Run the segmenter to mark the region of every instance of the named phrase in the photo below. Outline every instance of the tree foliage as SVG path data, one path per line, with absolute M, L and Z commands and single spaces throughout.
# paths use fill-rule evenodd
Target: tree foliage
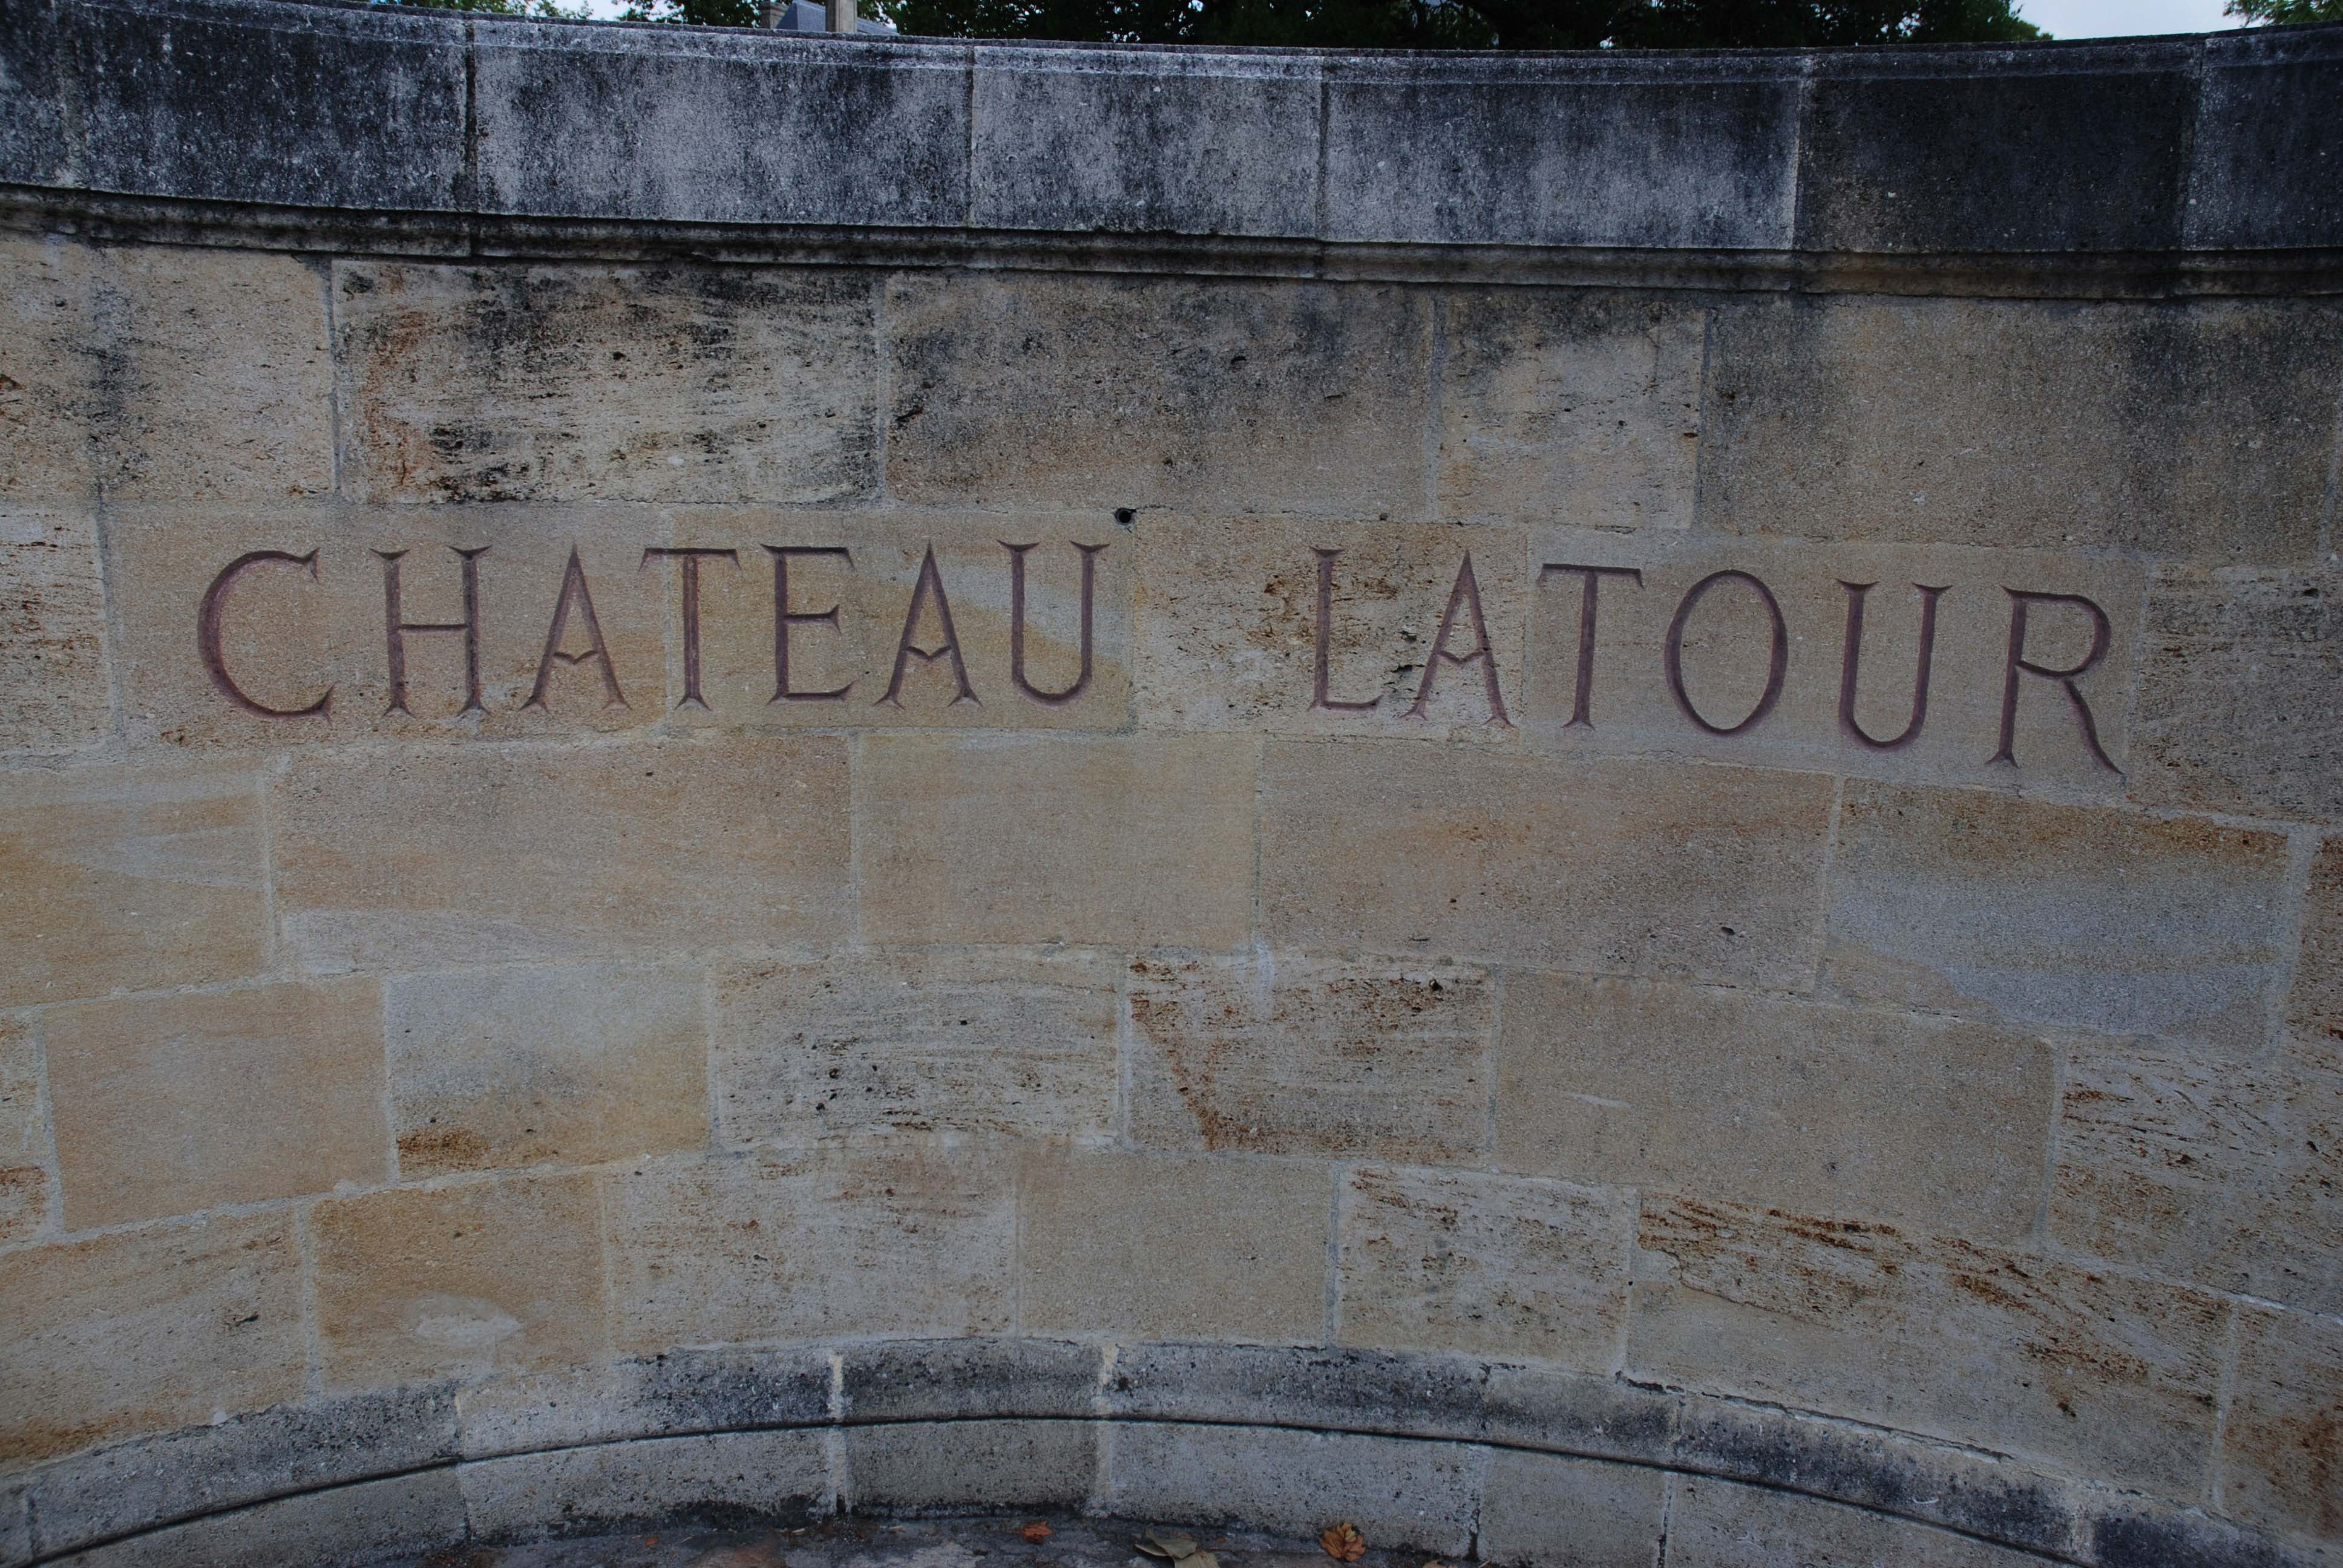
M 2256 25 L 2278 25 L 2336 21 L 2343 21 L 2343 0 L 2229 0 L 2225 8 L 2226 14 Z

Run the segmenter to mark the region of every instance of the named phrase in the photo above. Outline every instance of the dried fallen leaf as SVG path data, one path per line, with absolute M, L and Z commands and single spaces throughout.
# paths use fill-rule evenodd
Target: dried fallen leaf
M 1151 1530 L 1137 1544 L 1141 1552 L 1176 1563 L 1197 1553 L 1197 1543 L 1191 1537 L 1184 1534 Z
M 1020 1532 L 1021 1538 L 1031 1543 L 1039 1544 L 1049 1539 L 1054 1533 L 1045 1521 L 1036 1520 L 1024 1524 Z
M 1218 1557 L 1213 1553 L 1201 1549 L 1175 1561 L 1174 1568 L 1219 1568 Z
M 1357 1562 L 1365 1554 L 1367 1548 L 1364 1539 L 1355 1524 L 1346 1522 L 1328 1527 L 1321 1535 L 1321 1545 L 1329 1556 L 1339 1562 L 1348 1563 Z

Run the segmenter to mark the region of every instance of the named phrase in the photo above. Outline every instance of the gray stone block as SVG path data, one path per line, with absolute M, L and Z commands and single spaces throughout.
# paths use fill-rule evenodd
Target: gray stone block
M 897 1341 L 846 1346 L 843 1352 L 843 1418 L 850 1422 L 946 1420 L 977 1416 L 1082 1417 L 1091 1414 L 1104 1352 L 1099 1345 L 1045 1340 Z
M 9 110 L 0 120 L 0 181 L 65 187 L 75 184 L 65 125 L 60 70 L 60 50 L 56 0 L 0 0 L 0 92 L 5 92 Z
M 846 1432 L 846 1468 L 841 1485 L 848 1511 L 901 1513 L 981 1512 L 995 1509 L 1080 1509 L 1091 1496 L 1096 1464 L 1099 1428 L 1091 1422 L 971 1420 L 856 1427 Z
M 1611 1379 L 1544 1367 L 1497 1365 L 1487 1368 L 1484 1432 L 1489 1441 L 1530 1449 L 1661 1463 L 1670 1456 L 1681 1417 L 1679 1395 Z
M 466 1457 L 479 1458 L 554 1447 L 623 1441 L 640 1437 L 822 1424 L 828 1421 L 832 1377 L 830 1358 L 823 1351 L 683 1351 L 616 1363 L 502 1380 L 467 1389 L 460 1395 L 462 1450 Z
M 132 1537 L 62 1560 L 76 1568 L 311 1568 L 328 1563 L 339 1568 L 362 1568 L 370 1563 L 411 1563 L 421 1554 L 463 1541 L 466 1532 L 464 1504 L 452 1467 L 292 1496 Z
M 2343 95 L 2343 29 L 2291 27 L 2245 31 L 2205 38 L 2202 95 L 2195 129 L 2185 236 L 2188 246 L 2205 249 L 2343 245 L 2343 122 L 2333 110 Z
M 1107 1412 L 1133 1419 L 1212 1421 L 1244 1413 L 1293 1426 L 1470 1439 L 1480 1434 L 1484 1367 L 1470 1358 L 1389 1353 L 1373 1351 L 1157 1343 L 1121 1346 L 1108 1374 L 1101 1402 Z
M 1666 1556 L 1671 1568 L 1769 1568 L 1794 1563 L 1800 1568 L 2036 1568 L 2043 1559 L 1917 1524 L 1813 1498 L 1686 1474 L 1677 1477 L 1670 1511 Z
M 826 1434 L 818 1431 L 777 1431 L 622 1442 L 468 1462 L 459 1469 L 463 1496 L 472 1536 L 489 1542 L 683 1523 L 729 1528 L 803 1522 L 826 1507 L 830 1495 Z
M 1668 1532 L 1664 1516 L 1667 1473 L 1655 1468 L 1501 1451 L 1491 1455 L 1473 1554 L 1484 1563 L 1568 1564 L 1574 1568 L 1654 1568 Z

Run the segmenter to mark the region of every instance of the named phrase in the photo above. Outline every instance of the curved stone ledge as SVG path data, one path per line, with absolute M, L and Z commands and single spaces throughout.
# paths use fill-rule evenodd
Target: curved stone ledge
M 1301 1533 L 1328 1507 L 1357 1516 L 1383 1542 L 1499 1561 L 1552 1560 L 1555 1533 L 1657 1531 L 1666 1477 L 1759 1490 L 1839 1508 L 1797 1527 L 1921 1533 L 1892 1551 L 1938 1562 L 1924 1543 L 1966 1537 L 1986 1562 L 2048 1561 L 2096 1568 L 2259 1568 L 2333 1561 L 2319 1546 L 2275 1541 L 2178 1508 L 2056 1475 L 2011 1459 L 1813 1414 L 1535 1367 L 1465 1358 L 1308 1348 L 1011 1340 L 870 1342 L 757 1351 L 687 1352 L 586 1369 L 292 1404 L 77 1456 L 14 1478 L 0 1496 L 0 1543 L 7 1563 L 256 1563 L 424 1551 L 466 1537 L 490 1541 L 674 1520 L 1061 1507 L 1134 1519 L 1168 1518 Z

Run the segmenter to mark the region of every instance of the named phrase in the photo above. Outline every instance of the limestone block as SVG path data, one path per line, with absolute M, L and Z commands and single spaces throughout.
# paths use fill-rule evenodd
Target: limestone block
M 1373 743 L 1269 742 L 1262 767 L 1262 908 L 1266 938 L 1279 948 L 1362 949 L 1433 958 L 1447 955 L 1569 970 L 1663 975 L 1792 989 L 1810 984 L 1815 957 L 1814 913 L 1832 789 L 1828 779 L 1781 772 L 1496 758 L 1456 749 L 1417 748 L 1398 758 Z
M 1319 1342 L 1323 1327 L 1332 1192 L 1323 1166 L 1154 1155 L 1050 1153 L 1027 1156 L 1021 1173 L 1021 1326 L 1031 1332 L 1119 1332 L 1145 1337 Z
M 2311 859 L 2302 913 L 2301 937 L 2285 1020 L 2291 1055 L 2304 1063 L 2328 1071 L 2343 1072 L 2343 840 L 2323 841 Z
M 2208 1457 L 2229 1302 L 2207 1292 L 1887 1225 L 1653 1194 L 1644 1200 L 1626 1375 L 1833 1414 L 2031 1458 L 2105 1481 L 2186 1500 L 2197 1497 Z
M 589 1164 L 642 1154 L 704 1147 L 709 1136 L 706 1020 L 699 970 L 677 967 L 557 965 L 396 978 L 385 989 L 391 1115 L 401 1177 L 409 1181 L 458 1171 L 544 1163 Z
M 1183 1424 L 1117 1425 L 1111 1432 L 1103 1511 L 1115 1516 L 1194 1523 L 1239 1523 L 1290 1536 L 1312 1536 L 1336 1519 L 1354 1522 L 1368 1540 L 1397 1553 L 1410 1549 L 1453 1558 L 1467 1551 L 1479 1494 L 1481 1452 L 1464 1445 L 1271 1428 Z
M 1520 974 L 1508 976 L 1495 1099 L 1496 1159 L 1503 1168 L 1547 1176 L 1698 1193 L 1799 1210 L 1894 1217 L 1978 1238 L 2018 1240 L 2036 1221 L 2056 1092 L 2051 1050 L 2040 1040 L 1993 1028 L 1895 1012 L 1858 1010 L 1721 990 Z
M 827 1349 L 688 1350 L 491 1379 L 457 1391 L 463 1454 L 473 1458 L 622 1441 L 642 1435 L 820 1424 L 829 1418 L 834 1372 Z
M 312 966 L 391 963 L 406 969 L 522 956 L 840 939 L 850 931 L 847 749 L 840 739 L 806 737 L 725 750 L 686 744 L 301 755 L 271 783 L 277 906 L 293 950 Z
M 380 990 L 372 979 L 351 980 L 84 1002 L 49 1011 L 41 1020 L 67 1228 L 75 1230 L 328 1191 L 340 1182 L 376 1183 L 388 1178 Z
M 2231 1395 L 2222 1434 L 2218 1486 L 2223 1511 L 2253 1524 L 2332 1539 L 2343 1536 L 2343 1495 L 2336 1485 L 2343 1449 L 2343 1327 L 2334 1319 L 2246 1303 L 2238 1307 L 2237 1355 Z
M 305 1364 L 299 1251 L 290 1214 L 277 1212 L 217 1219 L 194 1225 L 124 1231 L 65 1244 L 21 1249 L 0 1254 L 0 1296 L 9 1306 L 0 1317 L 0 1464 L 19 1465 L 110 1440 L 207 1421 L 216 1411 L 251 1409 L 295 1397 L 301 1392 Z
M 1145 1148 L 1292 1155 L 1359 1156 L 1403 1161 L 1478 1163 L 1488 1149 L 1489 1053 L 1495 1020 L 1495 988 L 1485 971 L 1457 965 L 1341 960 L 1265 953 L 1233 959 L 1148 957 L 1131 966 L 1132 1036 L 1129 1073 L 1130 1136 Z
M 2101 795 L 2122 795 L 2129 745 L 2127 717 L 2144 590 L 2142 570 L 2126 562 L 2064 553 L 1797 542 L 1650 531 L 1631 535 L 1548 528 L 1533 532 L 1529 652 L 1519 715 L 1531 745 L 1563 754 L 1654 754 L 1926 781 L 2058 787 Z M 2023 636 L 2013 692 L 2012 632 Z M 1591 646 L 1584 609 L 1590 588 L 1595 603 Z M 2082 671 L 2067 678 L 2035 671 Z
M 515 264 L 471 267 L 349 261 L 335 266 L 345 492 L 381 501 L 577 500 L 818 502 L 868 492 L 875 482 L 871 285 L 854 275 L 656 265 L 582 266 Z
M 1755 301 L 1717 312 L 1701 457 L 1701 528 L 1740 534 L 2056 548 L 2106 546 L 2211 561 L 2306 563 L 2314 552 L 2335 435 L 2335 389 L 2343 357 L 2333 307 L 2318 302 L 2212 301 L 2189 306 L 1839 298 Z
M 1014 1415 L 1054 1419 L 1091 1417 L 1105 1409 L 1105 1366 L 1120 1361 L 1123 1349 L 1092 1340 L 1049 1339 L 1021 1335 L 1013 1338 L 876 1342 L 840 1346 L 838 1369 L 840 1412 L 848 1422 L 954 1422 L 977 1417 Z
M 830 1495 L 823 1432 L 807 1431 L 771 1431 L 640 1440 L 467 1462 L 458 1473 L 473 1537 L 495 1542 L 659 1525 L 679 1518 L 729 1523 L 754 1519 L 791 1525 L 808 1522 Z
M 1514 1360 L 1537 1359 L 1604 1374 L 1615 1369 L 1627 1317 L 1629 1269 L 1636 1222 L 1633 1194 L 1540 1181 L 1405 1168 L 1369 1167 L 1349 1171 L 1340 1187 L 1338 1338 L 1346 1343 L 1454 1350 Z
M 2044 1559 L 1928 1526 L 1811 1497 L 1693 1475 L 1677 1475 L 1668 1516 L 1667 1553 L 1671 1568 L 1769 1568 L 1794 1562 L 1800 1568 L 2027 1568 Z
M 864 932 L 873 941 L 1012 944 L 1060 941 L 1229 949 L 1243 941 L 1252 926 L 1255 743 L 1243 738 L 1195 736 L 1089 740 L 993 737 L 972 739 L 907 735 L 869 738 L 859 757 L 857 836 Z
M 767 961 L 726 966 L 715 978 L 714 1054 L 719 1114 L 726 1141 L 797 1144 L 865 1134 L 942 1132 L 1103 1141 L 1111 1134 L 1117 1091 L 1120 959 L 1086 950 L 892 950 L 809 963 Z
M 2343 789 L 2334 760 L 2343 750 L 2343 711 L 2333 696 L 2343 675 L 2343 628 L 2335 602 L 2343 596 L 2343 573 L 2169 569 L 2158 572 L 2151 584 L 2139 679 L 2131 784 L 2137 798 L 2151 802 L 2216 811 L 2333 821 L 2343 818 Z
M 437 1469 L 278 1498 L 106 1545 L 68 1559 L 75 1568 L 304 1568 L 323 1561 L 355 1565 L 395 1562 L 450 1548 L 466 1539 L 465 1506 L 457 1476 L 452 1470 Z
M 86 501 L 96 494 L 90 423 L 96 411 L 95 334 L 90 298 L 91 276 L 97 265 L 93 251 L 60 239 L 12 234 L 0 237 L 0 498 L 15 502 Z
M 1669 300 L 1561 291 L 1454 292 L 1444 300 L 1436 512 L 1445 518 L 1612 529 L 1687 528 L 1693 524 L 1707 311 Z
M 2064 1249 L 2225 1291 L 2327 1312 L 2343 1312 L 2343 1211 L 2335 1196 L 2335 1151 L 2343 1146 L 2343 1076 L 2275 1064 L 2172 1059 L 2119 1048 L 2077 1047 L 2066 1060 L 2048 1219 L 2049 1235 Z
M 606 1179 L 614 1340 L 624 1352 L 655 1352 L 675 1345 L 808 1340 L 834 1335 L 960 1334 L 1005 1332 L 1011 1320 L 1016 1221 L 1013 1170 L 1005 1159 L 980 1146 L 830 1151 L 786 1158 L 760 1155 L 669 1165 L 653 1163 Z
M 1139 523 L 1138 717 L 1142 728 L 1337 735 L 1366 735 L 1515 744 L 1523 675 L 1523 537 L 1518 529 L 1334 521 L 1148 516 Z
M 0 901 L 0 943 L 11 959 L 0 970 L 0 1006 L 18 1006 L 133 990 L 211 982 L 249 975 L 263 967 L 266 940 L 258 791 L 250 774 L 102 769 L 53 773 L 15 772 L 0 775 L 0 882 L 12 895 Z
M 0 1017 L 0 1242 L 25 1240 L 47 1227 L 53 1187 L 51 1137 L 42 1094 L 41 1057 L 33 1031 L 21 1020 Z
M 1091 1496 L 1098 1451 L 1097 1429 L 1088 1422 L 963 1420 L 848 1428 L 845 1437 L 846 1469 L 841 1487 L 851 1508 L 895 1513 L 964 1513 L 1001 1508 L 1080 1510 Z
M 2336 122 L 2324 109 L 2343 87 L 2343 55 L 2332 35 L 2255 30 L 2208 35 L 2204 44 L 2203 92 L 2193 136 L 2193 159 L 2185 233 L 2191 247 L 2328 246 L 2343 236 L 2343 196 L 2326 176 L 2343 151 Z
M 0 11 L 0 49 L 6 51 L 13 90 L 13 112 L 0 130 L 0 178 L 13 184 L 58 186 L 72 184 L 72 146 L 65 135 L 61 66 L 65 51 L 57 13 L 51 5 L 12 4 Z M 10 1508 L 0 1501 L 0 1542 L 13 1545 L 14 1521 Z
M 2266 1037 L 2265 998 L 2283 960 L 2281 898 L 2288 852 L 2283 836 L 2207 822 L 2009 799 L 1976 791 L 1932 790 L 1850 782 L 1845 790 L 1833 863 L 1825 955 L 1825 984 L 1848 996 L 2036 1025 L 2198 1040 L 2221 1050 L 2250 1050 Z
M 1667 1528 L 1664 1521 L 1664 1493 L 1670 1477 L 1662 1470 L 1498 1449 L 1491 1453 L 1482 1502 L 1474 1556 L 1495 1564 L 1583 1564 L 1586 1568 L 1656 1568 Z
M 1411 518 L 1425 514 L 1425 457 L 1417 442 L 1393 435 L 1425 428 L 1431 309 L 1421 294 L 1386 286 L 1145 279 L 1102 276 L 922 273 L 900 275 L 887 285 L 886 323 L 891 363 L 887 455 L 889 492 L 901 499 L 947 504 L 1056 505 L 1101 508 L 1156 506 Z
M 106 653 L 106 614 L 95 518 L 82 510 L 0 506 L 0 749 L 59 754 L 103 741 L 110 731 L 112 703 Z

